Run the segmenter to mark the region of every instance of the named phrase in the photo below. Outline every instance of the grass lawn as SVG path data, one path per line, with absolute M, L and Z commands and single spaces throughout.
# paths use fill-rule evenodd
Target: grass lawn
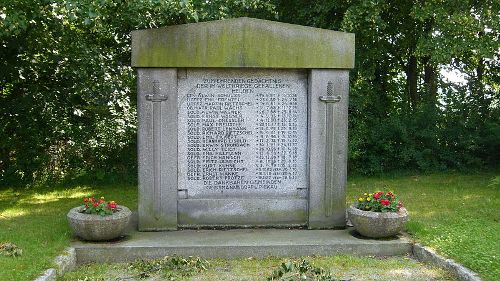
M 92 195 L 99 196 L 105 196 L 120 203 L 125 203 L 133 209 L 137 209 L 137 188 L 133 186 L 105 186 L 99 187 L 77 186 L 79 187 L 61 188 L 46 187 L 33 190 L 13 189 L 0 190 L 0 244 L 7 242 L 16 244 L 22 251 L 22 255 L 17 257 L 6 256 L 0 254 L 0 280 L 32 280 L 53 265 L 54 258 L 61 253 L 63 249 L 69 245 L 71 234 L 66 218 L 66 214 L 71 208 L 79 205 L 83 197 Z
M 397 280 L 401 281 L 434 280 L 454 280 L 450 273 L 434 267 L 425 267 L 410 258 L 381 258 L 342 256 L 333 257 L 309 257 L 303 258 L 312 266 L 323 269 L 331 274 L 333 278 L 345 280 L 365 280 L 390 281 Z M 296 265 L 300 263 L 301 259 L 292 259 L 271 257 L 262 259 L 252 259 L 254 258 L 228 260 L 222 259 L 209 259 L 207 269 L 198 271 L 193 265 L 181 274 L 171 275 L 172 271 L 161 271 L 150 275 L 147 280 L 201 280 L 205 281 L 262 280 L 272 276 L 273 271 L 279 269 L 282 263 L 292 262 Z M 144 267 L 137 268 L 134 263 L 123 263 L 110 265 L 100 265 L 96 264 L 85 266 L 78 270 L 65 275 L 60 281 L 89 280 L 88 278 L 96 278 L 90 280 L 134 280 L 144 272 Z M 297 271 L 293 271 L 284 276 L 292 277 L 297 281 Z M 317 280 L 320 278 L 309 275 L 308 280 Z M 152 262 L 155 266 L 157 263 Z
M 410 219 L 406 229 L 414 240 L 435 249 L 440 254 L 453 259 L 478 273 L 486 280 L 498 280 L 500 273 L 500 214 L 499 210 L 500 202 L 500 186 L 488 186 L 494 176 L 494 173 L 483 173 L 472 175 L 464 175 L 458 174 L 436 174 L 425 176 L 414 176 L 387 178 L 352 178 L 348 184 L 348 200 L 353 201 L 356 196 L 369 190 L 392 190 L 396 192 L 404 203 L 409 212 Z
M 352 201 L 361 193 L 378 190 L 391 190 L 396 192 L 405 204 L 410 213 L 408 231 L 415 240 L 435 249 L 441 254 L 452 258 L 477 272 L 486 280 L 496 280 L 500 274 L 500 260 L 498 254 L 500 250 L 500 214 L 497 209 L 500 204 L 500 187 L 487 186 L 495 173 L 483 173 L 467 175 L 446 173 L 421 176 L 404 176 L 377 178 L 366 178 L 356 177 L 350 178 L 348 185 L 348 202 Z M 47 187 L 33 190 L 11 189 L 0 190 L 0 243 L 15 243 L 23 252 L 21 256 L 15 257 L 0 255 L 0 280 L 27 280 L 32 279 L 51 266 L 54 258 L 68 245 L 71 237 L 65 216 L 69 209 L 79 204 L 81 199 L 86 196 L 104 196 L 108 199 L 112 199 L 137 210 L 137 191 L 135 186 L 116 186 L 99 187 L 79 186 L 64 188 Z M 225 268 L 242 270 L 250 275 L 265 272 L 260 269 L 261 263 L 267 264 L 267 270 L 279 265 L 281 260 L 266 259 L 262 260 L 237 260 L 233 261 L 213 260 L 211 268 Z M 312 258 L 311 263 L 320 265 L 324 268 L 340 268 L 346 266 L 345 273 L 370 263 L 375 267 L 382 266 L 383 262 L 379 265 L 377 259 L 345 257 L 331 258 Z M 213 272 L 209 269 L 206 276 L 218 276 L 219 272 Z M 97 271 L 116 266 L 95 266 Z M 401 268 L 412 268 L 412 264 L 402 264 Z

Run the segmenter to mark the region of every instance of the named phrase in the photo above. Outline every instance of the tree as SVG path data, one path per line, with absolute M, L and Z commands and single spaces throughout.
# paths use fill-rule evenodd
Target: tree
M 130 65 L 130 31 L 143 28 L 150 28 L 246 14 L 273 17 L 272 6 L 265 1 L 254 0 L 244 1 L 200 1 L 112 0 L 108 1 L 86 0 L 15 0 L 0 4 L 0 57 L 3 65 L 0 71 L 0 128 L 0 183 L 9 184 L 16 181 L 27 183 L 35 181 L 42 182 L 48 179 L 56 180 L 86 176 L 94 178 L 135 175 L 136 163 L 135 74 Z
M 136 164 L 135 75 L 130 65 L 130 30 L 243 16 L 247 16 L 356 33 L 356 68 L 351 71 L 349 162 L 351 171 L 374 173 L 397 169 L 415 169 L 428 170 L 492 165 L 500 158 L 499 33 L 498 0 L 443 0 L 419 1 L 399 0 L 299 1 L 283 0 L 183 0 L 179 1 L 169 0 L 4 0 L 0 5 L 0 141 L 0 183 L 11 184 L 15 181 L 29 182 L 80 177 L 102 178 L 114 175 L 135 175 Z M 444 70 L 454 71 L 463 75 L 465 83 L 449 81 L 442 75 Z
M 350 126 L 350 170 L 371 173 L 395 169 L 422 169 L 426 170 L 478 166 L 493 162 L 487 154 L 499 155 L 490 148 L 498 146 L 498 110 L 498 44 L 499 4 L 495 1 L 408 1 L 364 0 L 342 1 L 283 1 L 277 1 L 278 10 L 282 20 L 324 28 L 338 29 L 356 34 L 356 67 L 351 73 Z M 441 74 L 443 70 L 451 68 L 465 75 L 468 87 L 447 81 Z

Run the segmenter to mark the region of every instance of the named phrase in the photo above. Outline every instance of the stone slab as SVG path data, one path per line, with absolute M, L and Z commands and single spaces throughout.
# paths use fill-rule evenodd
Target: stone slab
M 276 227 L 305 226 L 307 219 L 307 199 L 296 198 L 284 199 L 277 199 L 260 198 L 256 199 L 190 199 L 178 201 L 178 220 L 180 228 L 199 228 L 200 226 L 231 227 L 245 228 L 246 227 L 272 226 Z
M 65 250 L 62 254 L 56 257 L 54 262 L 56 266 L 57 275 L 59 276 L 63 276 L 66 272 L 72 271 L 76 266 L 76 253 L 74 248 L 69 247 L 65 249 Z
M 354 67 L 355 38 L 354 34 L 272 21 L 244 17 L 242 18 L 178 25 L 154 29 L 132 31 L 132 67 L 229 67 L 276 68 L 326 68 L 349 69 Z
M 245 227 L 252 226 L 301 226 L 307 224 L 308 161 L 307 72 L 303 70 L 283 69 L 221 69 L 189 68 L 178 71 L 178 182 L 178 223 L 180 227 L 221 226 Z
M 177 187 L 185 193 L 180 194 L 180 199 L 235 198 L 296 198 L 301 195 L 305 198 L 306 193 L 297 194 L 297 189 L 307 189 L 307 75 L 305 71 L 290 70 L 212 69 L 187 69 L 184 78 L 179 79 L 178 86 L 179 119 L 178 126 L 179 130 L 178 153 L 179 183 Z
M 52 268 L 50 268 L 43 272 L 42 275 L 38 276 L 34 281 L 56 281 L 57 277 L 57 274 L 56 269 Z
M 331 256 L 345 254 L 380 256 L 397 256 L 410 254 L 412 249 L 412 243 L 404 238 L 395 238 L 391 240 L 377 240 L 358 238 L 351 234 L 352 229 L 339 230 L 263 229 L 235 229 L 231 230 L 183 230 L 168 232 L 132 232 L 122 241 L 107 243 L 90 243 L 78 241 L 71 243 L 76 252 L 78 265 L 93 262 L 121 262 L 157 258 L 170 255 L 191 256 L 198 256 L 208 258 L 265 257 L 270 256 Z
M 419 261 L 429 264 L 434 265 L 449 271 L 454 274 L 457 280 L 464 281 L 480 281 L 482 280 L 478 274 L 463 266 L 457 263 L 453 259 L 448 259 L 438 254 L 430 248 L 423 246 L 417 243 L 413 246 L 412 251 L 413 257 Z

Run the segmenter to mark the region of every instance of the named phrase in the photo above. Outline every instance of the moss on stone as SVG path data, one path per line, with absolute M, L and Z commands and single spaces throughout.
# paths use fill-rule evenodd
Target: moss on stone
M 267 68 L 352 68 L 354 64 L 354 34 L 338 32 L 329 30 L 248 18 L 237 18 L 237 19 L 173 26 L 158 29 L 140 30 L 132 32 L 132 66 L 137 67 L 244 67 Z

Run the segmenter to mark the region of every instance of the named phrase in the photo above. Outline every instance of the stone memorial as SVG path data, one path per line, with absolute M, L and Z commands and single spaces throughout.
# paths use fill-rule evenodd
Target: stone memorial
M 138 72 L 138 147 L 139 181 L 139 231 L 174 230 L 178 228 L 223 227 L 276 227 L 345 228 L 345 200 L 347 145 L 347 121 L 349 70 L 354 67 L 354 34 L 249 18 L 233 19 L 132 31 L 132 65 Z

